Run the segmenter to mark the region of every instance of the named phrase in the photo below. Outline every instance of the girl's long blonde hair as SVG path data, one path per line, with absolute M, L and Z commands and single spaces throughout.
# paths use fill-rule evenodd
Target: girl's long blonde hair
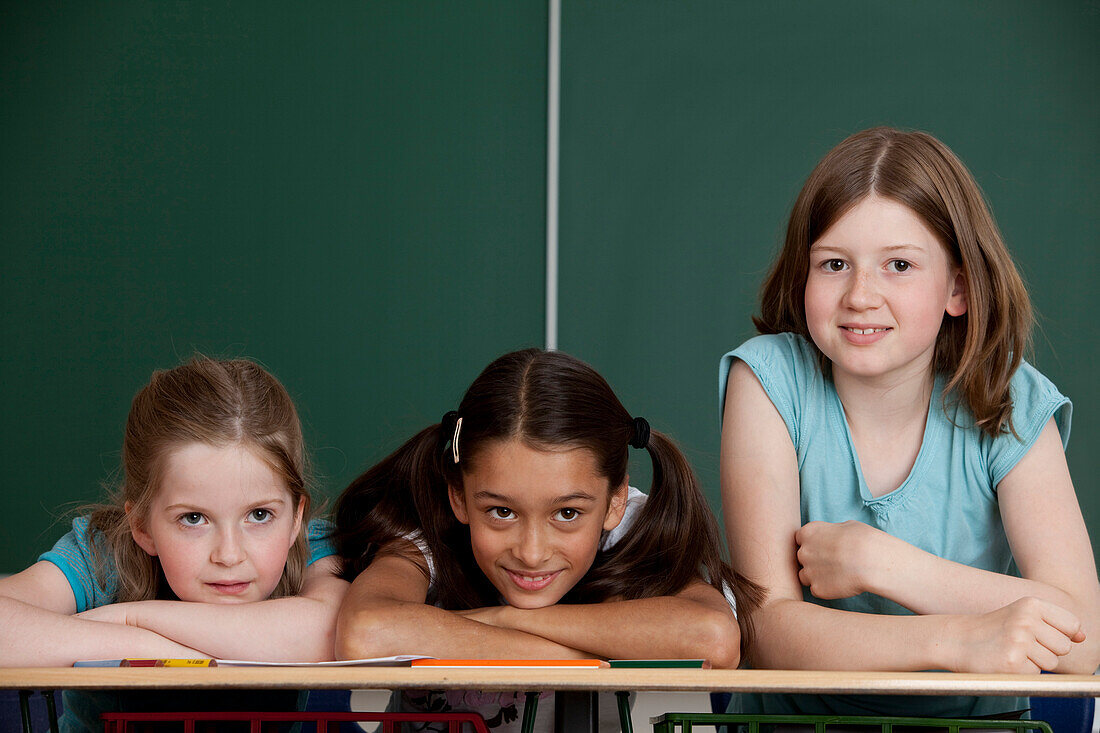
M 760 317 L 752 319 L 760 333 L 796 332 L 809 339 L 804 300 L 811 245 L 848 210 L 872 193 L 905 204 L 938 236 L 954 265 L 960 267 L 966 280 L 968 308 L 962 317 L 945 316 L 936 343 L 933 369 L 947 375 L 946 394 L 957 394 L 971 410 L 978 428 L 993 436 L 1012 430 L 1009 383 L 1030 345 L 1032 314 L 1028 293 L 978 186 L 969 171 L 948 147 L 928 133 L 877 127 L 854 134 L 833 148 L 811 173 L 792 210 L 783 247 L 762 288 Z
M 222 447 L 239 443 L 254 449 L 285 482 L 296 506 L 301 503 L 304 517 L 309 517 L 310 495 L 306 479 L 306 460 L 299 418 L 288 392 L 270 373 L 248 360 L 217 360 L 200 356 L 183 365 L 154 373 L 149 383 L 135 395 L 126 423 L 122 453 L 123 483 L 110 503 L 94 507 L 87 530 L 93 535 L 99 532 L 103 542 L 88 542 L 94 550 L 96 572 L 102 586 L 110 563 L 117 569 L 118 587 L 116 602 L 164 598 L 169 592 L 158 559 L 148 554 L 135 543 L 125 509 L 128 503 L 135 522 L 143 523 L 161 482 L 168 455 L 174 449 L 193 442 Z M 309 556 L 305 523 L 288 555 L 283 574 L 271 597 L 291 596 L 299 591 Z

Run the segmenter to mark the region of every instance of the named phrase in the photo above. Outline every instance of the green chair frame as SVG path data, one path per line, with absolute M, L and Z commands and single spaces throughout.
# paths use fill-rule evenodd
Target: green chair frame
M 813 726 L 815 733 L 828 733 L 828 727 L 878 726 L 882 733 L 892 733 L 896 727 L 919 728 L 957 733 L 964 730 L 1005 730 L 1021 733 L 1025 731 L 1036 731 L 1040 733 L 1053 733 L 1047 722 L 1032 720 L 976 719 L 954 719 L 907 717 L 787 715 L 762 715 L 719 713 L 666 713 L 650 719 L 654 733 L 691 733 L 694 725 L 707 726 L 733 725 L 745 727 L 749 733 L 760 733 L 760 725 L 788 725 Z

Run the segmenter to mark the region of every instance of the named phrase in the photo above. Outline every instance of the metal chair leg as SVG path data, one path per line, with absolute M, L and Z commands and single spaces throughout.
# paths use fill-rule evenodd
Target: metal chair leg
M 616 691 L 616 698 L 619 715 L 621 733 L 633 733 L 631 714 L 629 702 L 629 691 Z
M 524 709 L 521 728 L 522 733 L 533 733 L 538 706 L 539 692 L 527 692 L 525 695 Z
M 55 694 L 55 690 L 43 690 L 41 693 L 46 699 L 48 719 L 51 733 L 59 733 L 58 719 L 57 714 Z
M 32 733 L 31 721 L 29 705 L 29 698 L 32 692 L 28 690 L 20 690 L 19 693 L 20 708 L 21 712 L 23 733 Z

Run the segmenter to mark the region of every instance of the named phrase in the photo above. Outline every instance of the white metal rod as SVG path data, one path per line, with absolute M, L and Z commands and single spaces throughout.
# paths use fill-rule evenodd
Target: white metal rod
M 546 217 L 546 305 L 545 346 L 547 350 L 556 350 L 558 343 L 558 218 L 559 196 L 559 148 L 561 0 L 549 0 L 548 100 L 547 117 L 547 194 Z

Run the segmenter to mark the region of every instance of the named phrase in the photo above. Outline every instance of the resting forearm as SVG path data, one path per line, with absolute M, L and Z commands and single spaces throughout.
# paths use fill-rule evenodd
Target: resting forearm
M 583 649 L 600 658 L 669 658 L 673 659 L 702 658 L 710 660 L 714 666 L 732 668 L 738 665 L 740 636 L 736 621 L 732 616 L 687 599 L 672 597 L 651 598 L 589 605 L 572 605 L 562 604 L 531 610 L 501 607 L 498 617 L 502 625 L 546 638 L 569 647 Z
M 890 616 L 844 612 L 795 600 L 778 600 L 758 610 L 754 615 L 755 631 L 754 664 L 761 668 L 788 669 L 913 671 L 951 668 L 951 653 L 944 644 L 944 616 Z
M 491 626 L 464 617 L 456 613 L 420 603 L 393 603 L 366 606 L 341 614 L 337 627 L 336 657 L 343 659 L 364 658 L 405 654 L 420 654 L 442 658 L 483 658 L 528 659 L 582 658 L 588 655 L 577 650 L 522 631 Z
M 325 661 L 333 659 L 337 608 L 306 597 L 289 597 L 247 604 L 232 605 L 165 601 L 149 601 L 132 604 L 133 608 L 127 612 L 127 622 L 187 645 L 202 649 L 213 657 L 262 661 Z
M 1076 589 L 1074 594 L 1044 582 L 987 571 L 940 558 L 907 545 L 912 551 L 894 554 L 895 560 L 889 571 L 877 573 L 867 590 L 892 600 L 921 615 L 942 614 L 974 615 L 992 612 L 1025 597 L 1039 598 L 1059 606 L 1073 613 L 1080 620 L 1087 639 L 1059 661 L 1058 671 L 1091 674 L 1100 662 L 1100 601 L 1093 586 Z
M 978 614 L 993 611 L 1026 596 L 1038 597 L 1076 612 L 1079 603 L 1067 593 L 1046 583 L 984 570 L 938 557 L 896 538 L 890 538 L 895 546 L 880 554 L 881 567 L 866 580 L 867 591 L 891 599 L 918 614 Z
M 198 658 L 206 654 L 146 630 L 122 625 L 90 621 L 52 612 L 11 599 L 0 597 L 0 666 L 71 666 L 75 661 L 87 659 L 109 659 L 131 657 L 166 658 Z

